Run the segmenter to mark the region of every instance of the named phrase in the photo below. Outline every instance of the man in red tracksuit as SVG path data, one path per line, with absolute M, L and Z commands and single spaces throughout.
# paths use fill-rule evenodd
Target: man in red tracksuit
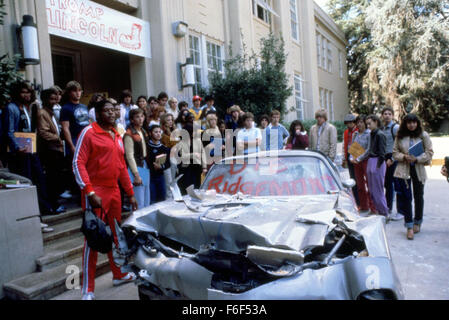
M 108 100 L 98 103 L 95 109 L 98 122 L 93 123 L 83 130 L 78 140 L 73 162 L 73 169 L 77 182 L 82 190 L 82 210 L 91 207 L 97 215 L 101 216 L 103 208 L 105 214 L 105 218 L 110 227 L 114 237 L 114 241 L 117 246 L 114 218 L 119 224 L 121 220 L 121 199 L 120 190 L 117 182 L 118 180 L 129 197 L 133 210 L 137 210 L 137 202 L 134 196 L 133 188 L 128 173 L 124 158 L 124 147 L 120 134 L 113 128 L 116 118 L 114 105 Z M 98 252 L 91 250 L 85 241 L 83 257 L 83 300 L 94 300 L 95 275 Z M 123 274 L 113 260 L 112 252 L 108 252 L 108 256 L 113 275 L 113 284 L 117 285 L 137 279 L 133 273 Z

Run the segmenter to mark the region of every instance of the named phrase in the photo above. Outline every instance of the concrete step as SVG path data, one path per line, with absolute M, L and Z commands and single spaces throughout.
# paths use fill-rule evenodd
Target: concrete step
M 54 232 L 43 234 L 43 238 L 44 246 L 46 246 L 57 241 L 61 239 L 66 238 L 75 234 L 81 234 L 80 230 L 82 221 L 82 217 L 73 217 L 69 220 L 51 226 L 54 228 Z
M 82 216 L 82 209 L 80 208 L 73 208 L 75 209 L 70 209 L 68 210 L 64 213 L 57 215 L 42 216 L 42 222 L 51 226 L 71 220 L 75 218 L 81 218 Z
M 82 218 L 76 218 L 75 216 L 70 220 L 51 226 L 56 230 L 53 232 L 48 234 L 44 234 L 44 256 L 36 260 L 37 268 L 38 271 L 44 271 L 62 264 L 67 260 L 77 254 L 81 255 L 84 245 L 84 238 L 80 230 Z M 122 219 L 124 220 L 130 216 L 130 212 L 122 213 Z
M 37 271 L 42 272 L 65 263 L 69 260 L 76 256 L 81 256 L 83 251 L 84 243 L 84 237 L 81 232 L 77 233 L 57 241 L 54 241 L 48 244 L 44 248 L 44 255 L 36 260 L 37 267 Z
M 73 275 L 73 271 L 66 273 L 68 266 L 75 266 L 79 271 L 79 286 L 82 286 L 82 257 L 77 257 L 59 266 L 43 272 L 37 272 L 14 280 L 4 285 L 4 291 L 7 298 L 14 300 L 48 300 L 68 290 L 66 283 L 69 276 Z M 99 254 L 97 263 L 96 276 L 97 277 L 110 271 L 107 255 Z

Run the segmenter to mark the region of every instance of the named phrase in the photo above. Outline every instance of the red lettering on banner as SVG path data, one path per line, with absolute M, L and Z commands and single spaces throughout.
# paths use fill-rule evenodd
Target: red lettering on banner
M 78 19 L 74 16 L 73 15 L 70 19 L 69 30 L 70 32 L 75 33 L 77 32 L 76 24 L 77 20 Z
M 219 187 L 222 182 L 223 182 L 224 176 L 224 175 L 220 176 L 219 176 L 211 180 L 208 187 L 208 190 L 215 188 L 216 192 L 219 193 L 220 193 L 220 189 Z
M 55 10 L 54 13 L 51 9 L 47 8 L 48 25 L 51 27 L 59 28 L 60 23 L 59 20 L 60 22 L 59 16 L 60 18 L 60 14 L 59 10 Z
M 247 166 L 246 162 L 245 165 L 244 163 L 241 169 L 237 171 L 234 171 L 234 165 L 236 164 L 232 163 L 230 166 L 230 171 L 228 172 L 232 175 L 238 174 L 242 172 L 246 167 Z
M 59 9 L 66 10 L 68 6 L 68 0 L 59 0 L 58 3 Z
M 61 23 L 60 25 L 60 29 L 66 31 L 68 28 L 68 21 L 69 19 L 66 13 L 64 12 L 62 12 Z
M 306 183 L 304 178 L 300 178 L 300 179 L 293 181 L 292 184 L 293 194 L 296 195 L 305 195 L 307 190 Z M 299 192 L 297 188 L 298 183 L 301 183 L 302 187 L 302 192 Z
M 311 184 L 312 189 L 312 193 L 315 194 L 319 194 L 318 190 L 317 190 L 318 188 L 320 192 L 321 190 L 321 193 L 325 193 L 325 190 L 322 184 L 320 179 L 318 178 L 310 178 L 308 179 L 310 186 Z
M 71 11 L 75 13 L 78 13 L 79 11 L 78 5 L 76 1 L 74 0 L 69 0 L 68 5 Z
M 79 21 L 79 33 L 82 35 L 86 35 L 87 33 L 87 22 L 82 18 L 80 18 Z
M 110 28 L 110 35 L 109 37 L 110 43 L 117 44 L 118 42 L 118 29 L 114 28 Z
M 259 183 L 258 183 L 256 187 L 256 192 L 255 196 L 259 196 L 260 194 L 264 189 L 263 185 L 264 186 L 266 185 L 270 182 L 266 181 L 264 181 Z
M 227 190 L 228 184 L 228 182 L 225 182 L 224 187 L 222 193 L 225 194 Z
M 91 22 L 89 25 L 88 32 L 89 30 L 89 34 L 92 38 L 96 38 L 98 35 L 98 26 L 95 22 Z
M 102 24 L 100 26 L 100 40 L 105 42 L 109 42 L 109 40 L 106 36 L 105 33 L 105 26 L 106 25 Z
M 238 192 L 242 179 L 242 177 L 239 177 L 238 181 L 235 183 L 230 185 L 228 191 L 229 194 L 236 194 Z
M 291 195 L 291 193 L 288 182 L 284 182 L 282 183 L 282 187 L 275 181 L 273 180 L 270 184 L 270 193 L 271 195 L 275 195 L 282 196 Z
M 101 16 L 104 15 L 104 10 L 100 8 L 96 8 L 95 10 L 97 15 L 97 17 L 99 20 Z
M 245 183 L 240 186 L 240 190 L 243 194 L 248 195 L 252 195 L 254 190 L 254 182 L 248 182 L 246 183 Z M 246 186 L 250 186 L 247 188 L 246 190 Z

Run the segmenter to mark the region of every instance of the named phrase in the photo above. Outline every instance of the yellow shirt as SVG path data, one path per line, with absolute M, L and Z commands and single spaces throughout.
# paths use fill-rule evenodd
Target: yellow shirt
M 188 110 L 190 111 L 189 112 L 193 114 L 196 122 L 197 121 L 200 119 L 201 112 L 201 110 L 200 108 L 197 114 L 193 108 L 192 108 Z

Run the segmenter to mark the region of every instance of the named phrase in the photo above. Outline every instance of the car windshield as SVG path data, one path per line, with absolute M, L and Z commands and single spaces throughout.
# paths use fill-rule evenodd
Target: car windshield
M 246 159 L 244 163 L 234 160 L 234 163 L 224 164 L 218 164 L 213 167 L 202 185 L 202 189 L 209 190 L 215 190 L 220 194 L 234 194 L 241 192 L 244 194 L 254 196 L 277 196 L 310 195 L 326 194 L 330 191 L 334 191 L 339 190 L 338 185 L 327 166 L 319 158 L 306 156 L 291 156 L 289 157 Z

